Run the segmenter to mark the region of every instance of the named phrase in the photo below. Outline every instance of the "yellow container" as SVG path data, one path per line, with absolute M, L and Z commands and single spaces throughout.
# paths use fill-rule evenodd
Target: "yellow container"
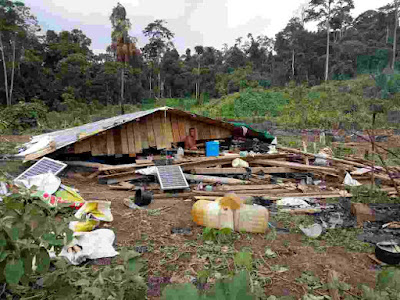
M 243 231 L 255 233 L 265 233 L 268 228 L 269 214 L 268 210 L 265 207 L 257 205 L 249 205 L 243 204 L 240 209 L 233 212 L 234 221 L 234 225 L 235 231 Z
M 199 200 L 193 205 L 191 213 L 195 223 L 199 225 L 218 229 L 227 228 L 237 231 L 243 230 L 247 232 L 260 233 L 266 232 L 268 225 L 269 215 L 268 211 L 265 207 L 242 204 L 240 205 L 240 209 L 233 210 L 229 208 L 222 208 L 219 203 L 222 198 L 219 198 L 215 201 Z
M 191 212 L 194 222 L 199 225 L 212 228 L 220 229 L 225 228 L 229 228 L 234 231 L 233 215 L 233 211 L 231 209 L 227 208 L 224 209 L 220 207 L 219 202 L 217 201 L 198 200 L 193 206 Z

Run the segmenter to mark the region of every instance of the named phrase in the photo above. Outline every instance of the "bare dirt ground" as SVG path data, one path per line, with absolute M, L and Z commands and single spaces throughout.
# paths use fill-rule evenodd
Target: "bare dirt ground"
M 142 258 L 148 261 L 148 276 L 165 277 L 170 277 L 172 282 L 189 282 L 188 275 L 196 276 L 197 272 L 203 269 L 208 262 L 197 258 L 198 247 L 204 242 L 197 236 L 202 233 L 203 228 L 192 221 L 191 210 L 193 202 L 174 199 L 154 201 L 148 209 L 165 208 L 157 215 L 151 215 L 145 211 L 135 210 L 130 209 L 123 204 L 123 200 L 135 194 L 131 191 L 118 191 L 110 190 L 107 185 L 102 185 L 94 181 L 86 181 L 74 178 L 64 178 L 63 183 L 78 189 L 85 200 L 106 200 L 112 202 L 112 213 L 115 219 L 109 226 L 116 229 L 117 245 L 124 246 L 151 245 L 151 251 L 143 254 Z M 278 296 L 291 295 L 298 299 L 306 293 L 307 286 L 295 282 L 296 278 L 300 277 L 303 271 L 312 271 L 320 278 L 322 282 L 326 282 L 328 270 L 335 270 L 342 276 L 340 280 L 349 284 L 353 287 L 346 293 L 360 296 L 361 292 L 357 289 L 358 284 L 367 284 L 373 288 L 375 282 L 376 266 L 366 253 L 351 253 L 340 247 L 329 247 L 326 252 L 318 253 L 311 247 L 303 245 L 300 234 L 278 234 L 275 240 L 267 240 L 265 234 L 241 234 L 240 239 L 235 241 L 232 245 L 237 252 L 243 247 L 251 247 L 254 258 L 261 259 L 263 263 L 259 266 L 257 271 L 260 277 L 271 277 L 270 281 L 265 287 L 266 294 Z M 172 227 L 191 228 L 193 232 L 189 235 L 177 234 L 171 234 Z M 262 258 L 266 245 L 279 255 L 275 258 L 266 259 Z M 280 273 L 270 271 L 270 265 L 285 265 L 289 267 L 289 271 Z M 315 294 L 328 295 L 328 290 L 316 290 Z M 228 263 L 228 268 L 234 270 L 233 258 Z M 164 251 L 169 247 L 177 251 Z M 148 299 L 159 299 L 157 296 Z

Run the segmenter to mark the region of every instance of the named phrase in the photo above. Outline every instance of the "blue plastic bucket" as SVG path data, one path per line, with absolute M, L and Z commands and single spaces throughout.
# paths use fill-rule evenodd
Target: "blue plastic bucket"
M 211 142 L 206 142 L 206 155 L 207 157 L 214 156 L 219 156 L 219 142 L 217 141 L 209 141 Z

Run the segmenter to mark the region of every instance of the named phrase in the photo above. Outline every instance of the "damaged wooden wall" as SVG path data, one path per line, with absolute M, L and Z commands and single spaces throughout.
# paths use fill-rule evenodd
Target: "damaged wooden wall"
M 89 152 L 94 156 L 122 154 L 130 154 L 141 153 L 143 149 L 147 149 L 153 147 L 158 149 L 171 148 L 171 143 L 176 143 L 184 140 L 185 136 L 187 136 L 191 127 L 196 128 L 197 134 L 197 140 L 220 139 L 231 137 L 231 130 L 225 128 L 217 124 L 213 125 L 200 121 L 195 120 L 186 116 L 168 112 L 158 111 L 150 115 L 132 121 L 85 139 L 79 141 L 74 144 L 74 154 Z

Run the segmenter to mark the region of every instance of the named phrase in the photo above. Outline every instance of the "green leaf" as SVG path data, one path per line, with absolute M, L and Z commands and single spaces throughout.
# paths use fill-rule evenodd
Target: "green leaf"
M 103 293 L 102 289 L 95 287 L 88 287 L 84 289 L 84 291 L 89 293 L 95 297 L 95 299 L 102 299 Z
M 21 251 L 21 257 L 23 261 L 24 265 L 24 271 L 26 275 L 30 275 L 32 272 L 32 262 L 34 255 L 30 250 L 26 249 L 25 249 Z
M 14 260 L 7 262 L 4 273 L 6 278 L 6 282 L 9 284 L 18 284 L 21 278 L 24 274 L 24 267 L 23 262 L 20 258 L 19 260 Z
M 49 268 L 50 264 L 50 258 L 48 253 L 46 249 L 42 247 L 41 247 L 39 251 L 36 255 L 36 261 L 37 267 L 36 271 L 41 274 L 43 274 L 47 272 Z
M 251 270 L 252 268 L 252 257 L 251 253 L 247 252 L 238 252 L 237 254 L 236 252 L 234 259 L 234 263 L 238 266 L 243 266 L 247 268 L 247 270 Z
M 6 252 L 0 252 L 0 262 L 4 261 L 4 260 L 8 255 L 8 253 Z
M 78 286 L 85 286 L 89 287 L 91 284 L 91 282 L 87 279 L 83 278 L 73 283 L 73 285 Z

